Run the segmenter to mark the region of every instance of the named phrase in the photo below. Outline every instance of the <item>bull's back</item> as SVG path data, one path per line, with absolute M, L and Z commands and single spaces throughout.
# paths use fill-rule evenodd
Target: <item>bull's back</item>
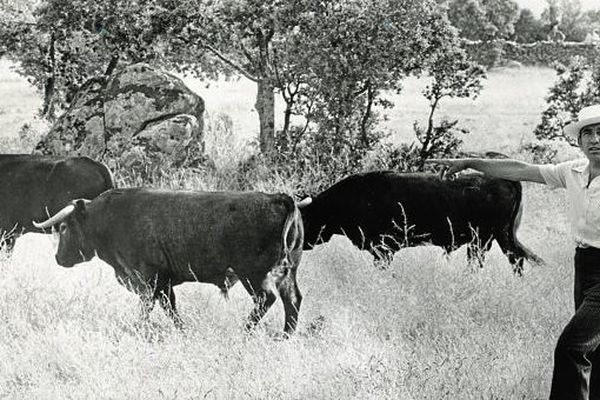
M 17 224 L 27 224 L 29 217 L 35 215 L 39 216 L 44 204 L 44 195 L 46 188 L 46 179 L 55 162 L 52 158 L 36 159 L 32 156 L 20 155 L 0 155 L 0 198 L 0 230 L 10 230 Z
M 442 230 L 447 231 L 449 226 L 464 233 L 470 233 L 471 226 L 478 226 L 489 224 L 490 231 L 493 226 L 509 219 L 514 212 L 515 202 L 520 202 L 520 183 L 478 175 L 464 175 L 452 180 L 442 180 L 437 175 L 429 174 L 397 174 L 391 176 L 387 188 L 381 187 L 382 192 L 389 190 L 388 195 L 381 194 L 388 202 L 390 208 L 397 204 L 402 206 L 401 214 L 407 218 L 408 222 L 417 228 L 421 227 L 424 232 L 431 230 L 435 232 Z
M 63 160 L 47 156 L 19 155 L 0 155 L 0 187 L 4 188 L 0 193 L 0 229 L 8 230 L 17 225 L 26 230 L 33 230 L 31 220 L 42 220 L 53 214 L 63 207 L 70 201 L 77 198 L 93 198 L 104 191 L 114 186 L 108 169 L 103 165 L 85 157 L 67 159 Z

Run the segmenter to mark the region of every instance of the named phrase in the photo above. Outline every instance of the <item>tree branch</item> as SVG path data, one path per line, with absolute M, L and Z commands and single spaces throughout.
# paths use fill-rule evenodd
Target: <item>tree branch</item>
M 250 80 L 255 82 L 259 81 L 257 77 L 253 75 L 242 67 L 229 59 L 214 47 L 202 41 L 199 45 L 199 46 L 207 49 L 215 55 L 219 59 L 224 63 L 231 67 Z M 178 39 L 187 44 L 192 44 L 190 40 L 180 35 L 176 35 Z M 200 39 L 206 39 L 201 36 L 203 35 L 198 35 Z
M 201 46 L 209 50 L 218 58 L 226 64 L 238 71 L 241 74 L 252 81 L 257 82 L 258 78 L 247 71 L 242 67 L 230 60 L 226 57 L 220 52 L 209 44 L 201 44 Z

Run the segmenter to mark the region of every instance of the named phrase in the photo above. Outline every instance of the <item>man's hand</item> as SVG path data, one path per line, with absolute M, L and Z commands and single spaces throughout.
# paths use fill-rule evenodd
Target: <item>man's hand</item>
M 440 173 L 440 178 L 453 179 L 456 173 L 468 168 L 470 159 L 429 159 L 424 161 L 426 163 L 435 164 L 439 164 L 443 166 L 443 167 Z

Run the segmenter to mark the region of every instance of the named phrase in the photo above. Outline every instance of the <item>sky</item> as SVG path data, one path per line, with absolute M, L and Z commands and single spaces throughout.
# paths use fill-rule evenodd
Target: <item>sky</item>
M 542 11 L 546 8 L 547 4 L 546 0 L 515 0 L 518 4 L 520 8 L 529 8 L 532 12 L 538 16 L 540 15 Z M 582 6 L 582 10 L 600 9 L 600 0 L 579 0 Z

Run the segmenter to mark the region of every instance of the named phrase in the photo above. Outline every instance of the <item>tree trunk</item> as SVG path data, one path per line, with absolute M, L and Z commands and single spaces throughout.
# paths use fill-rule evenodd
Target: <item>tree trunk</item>
M 283 128 L 281 134 L 286 135 L 286 137 L 289 133 L 290 124 L 292 112 L 292 108 L 295 101 L 292 99 L 287 100 L 286 98 L 286 107 L 284 113 L 284 121 Z
M 433 116 L 436 110 L 439 101 L 441 97 L 436 97 L 433 101 L 430 106 L 430 111 L 428 119 L 428 123 L 426 131 L 424 140 L 422 142 L 422 146 L 419 152 L 418 171 L 423 171 L 425 162 L 429 155 L 428 154 L 430 150 L 430 146 L 435 139 L 433 136 L 434 126 Z
M 258 87 L 255 107 L 259 115 L 260 129 L 260 133 L 259 137 L 260 141 L 260 150 L 263 155 L 267 155 L 272 153 L 274 149 L 274 138 L 275 140 L 274 121 L 275 116 L 274 107 L 274 86 L 266 80 L 268 79 L 260 78 L 257 83 Z
M 374 101 L 374 91 L 369 83 L 367 86 L 367 102 L 365 112 L 361 121 L 361 127 L 360 125 L 361 133 L 361 137 L 362 143 L 365 148 L 369 148 L 370 144 L 368 136 L 367 128 L 371 114 L 372 108 Z

